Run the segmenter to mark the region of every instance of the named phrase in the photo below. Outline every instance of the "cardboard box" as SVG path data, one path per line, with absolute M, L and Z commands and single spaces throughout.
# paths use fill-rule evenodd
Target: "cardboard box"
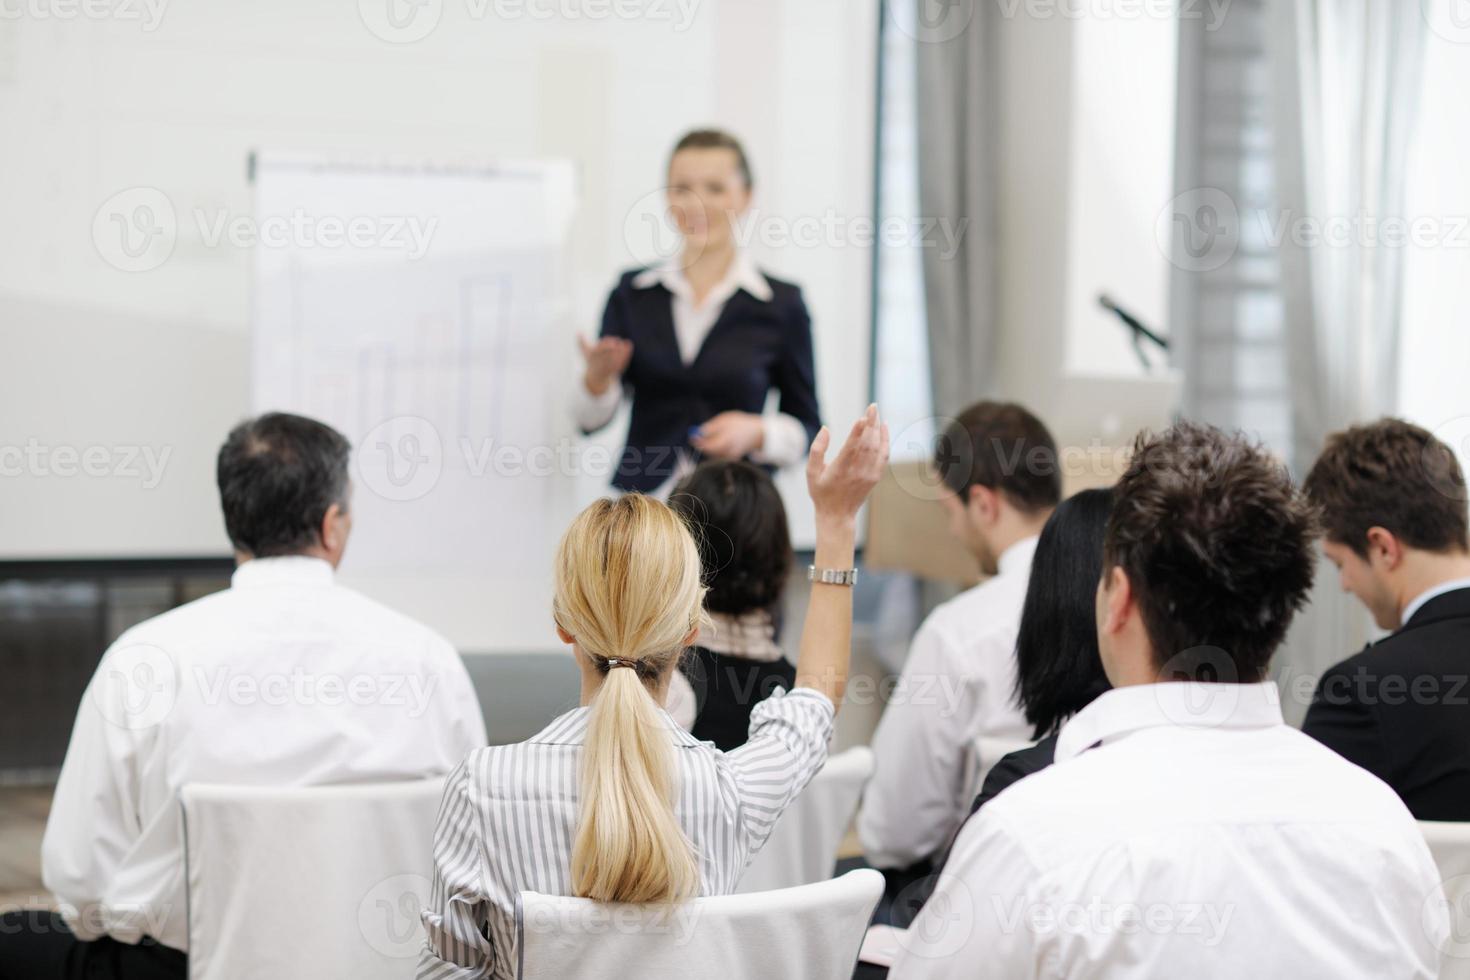
M 967 587 L 983 579 L 973 555 L 949 533 L 946 513 L 939 501 L 940 494 L 947 493 L 928 461 L 901 461 L 893 463 L 872 494 L 868 506 L 863 566 L 877 570 L 904 571 L 924 578 L 958 583 Z M 1127 450 L 1095 454 L 1096 463 L 1063 462 L 1063 497 L 1085 489 L 1111 486 L 1120 474 L 1119 459 L 1126 465 Z

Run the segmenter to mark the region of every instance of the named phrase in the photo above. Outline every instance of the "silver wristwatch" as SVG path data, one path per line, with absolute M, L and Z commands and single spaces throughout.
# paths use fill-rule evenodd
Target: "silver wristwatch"
M 850 587 L 855 585 L 857 577 L 857 568 L 851 568 L 842 570 L 830 569 L 820 569 L 813 565 L 809 567 L 808 577 L 809 581 L 822 584 L 841 585 Z

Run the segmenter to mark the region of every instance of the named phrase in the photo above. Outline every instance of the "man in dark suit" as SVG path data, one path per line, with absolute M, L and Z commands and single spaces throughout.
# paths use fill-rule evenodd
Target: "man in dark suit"
M 1393 786 L 1417 819 L 1470 821 L 1470 536 L 1467 532 L 1467 483 L 1451 449 L 1425 429 L 1394 418 L 1334 433 L 1306 479 L 1304 490 L 1321 511 L 1326 555 L 1339 569 L 1344 590 L 1351 592 L 1371 611 L 1378 626 L 1395 632 L 1329 670 L 1319 683 L 1303 731 Z

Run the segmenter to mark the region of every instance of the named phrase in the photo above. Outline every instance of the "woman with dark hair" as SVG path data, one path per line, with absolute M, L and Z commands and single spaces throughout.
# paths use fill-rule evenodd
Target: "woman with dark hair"
M 728 752 L 746 742 L 753 707 L 779 688 L 791 689 L 796 673 L 777 642 L 777 610 L 793 559 L 785 508 L 771 478 L 759 467 L 739 461 L 709 461 L 700 465 L 677 485 L 670 497 L 669 506 L 686 520 L 697 540 L 708 590 L 704 604 L 710 621 L 680 666 L 693 692 L 691 734 Z
M 972 808 L 972 813 L 1012 783 L 1052 764 L 1058 734 L 1064 722 L 1110 688 L 1100 660 L 1096 626 L 1096 591 L 1102 575 L 1103 542 L 1114 499 L 1111 489 L 1094 489 L 1079 492 L 1058 506 L 1041 533 L 1033 562 L 1017 640 L 1017 697 L 1037 744 L 1002 757 L 990 771 Z

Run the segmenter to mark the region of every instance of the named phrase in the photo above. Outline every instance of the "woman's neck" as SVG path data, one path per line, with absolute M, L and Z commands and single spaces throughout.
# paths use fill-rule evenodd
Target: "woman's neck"
M 580 697 L 579 702 L 581 707 L 588 707 L 602 686 L 606 675 L 600 673 L 595 668 L 583 667 L 581 671 Z M 665 672 L 648 691 L 659 706 L 663 707 L 667 701 L 673 669 Z M 584 662 L 584 658 L 579 658 L 579 663 Z
M 717 285 L 727 276 L 735 261 L 736 253 L 733 245 L 727 245 L 719 249 L 707 248 L 703 250 L 690 261 L 686 255 L 684 274 L 692 289 L 695 305 L 700 306 Z

